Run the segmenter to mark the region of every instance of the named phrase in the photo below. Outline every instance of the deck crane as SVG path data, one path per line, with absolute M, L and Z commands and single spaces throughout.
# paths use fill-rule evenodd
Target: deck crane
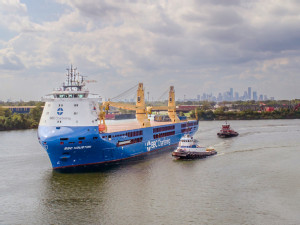
M 181 122 L 180 121 L 180 120 L 176 113 L 175 93 L 175 91 L 174 86 L 170 86 L 168 102 L 168 106 L 151 106 L 147 107 L 147 111 L 168 111 L 169 118 L 170 118 L 173 123 Z
M 125 103 L 115 102 L 110 101 L 103 102 L 100 108 L 99 121 L 100 119 L 99 129 L 100 131 L 105 132 L 107 131 L 107 127 L 105 123 L 105 111 L 109 110 L 110 106 L 123 109 L 136 111 L 136 117 L 141 127 L 149 127 L 151 126 L 150 121 L 148 118 L 148 114 L 151 114 L 152 110 L 159 111 L 168 111 L 168 114 L 172 122 L 175 123 L 180 122 L 180 120 L 177 115 L 176 112 L 175 95 L 174 86 L 170 87 L 168 103 L 168 106 L 152 106 L 146 107 L 144 95 L 144 92 L 143 83 L 139 83 L 137 91 L 137 96 L 136 105 L 129 104 Z

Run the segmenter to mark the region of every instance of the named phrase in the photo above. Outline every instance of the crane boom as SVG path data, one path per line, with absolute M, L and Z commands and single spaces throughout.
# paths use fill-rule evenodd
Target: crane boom
M 168 111 L 168 114 L 172 122 L 175 123 L 180 122 L 180 120 L 177 115 L 176 113 L 175 96 L 174 86 L 170 86 L 169 97 L 168 102 L 168 106 L 162 106 L 146 107 L 144 96 L 144 92 L 143 83 L 139 83 L 137 92 L 137 96 L 136 105 L 129 104 L 109 101 L 103 102 L 102 106 L 100 106 L 100 112 L 99 116 L 100 124 L 99 126 L 102 126 L 104 133 L 107 129 L 107 128 L 105 124 L 105 110 L 107 111 L 108 110 L 110 106 L 123 109 L 136 111 L 136 117 L 142 128 L 143 127 L 147 127 L 151 126 L 150 121 L 147 114 L 151 113 L 152 110 L 163 111 Z
M 142 109 L 142 107 L 139 107 L 135 105 L 123 103 L 118 102 L 106 101 L 108 102 L 104 102 L 103 104 L 107 109 L 107 105 L 108 107 L 110 106 L 123 109 L 128 110 L 136 111 L 138 109 Z

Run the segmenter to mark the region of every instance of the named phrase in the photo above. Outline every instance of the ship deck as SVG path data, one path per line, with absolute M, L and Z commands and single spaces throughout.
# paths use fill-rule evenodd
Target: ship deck
M 137 129 L 141 128 L 140 125 L 137 120 L 133 119 L 131 120 L 123 120 L 113 121 L 109 121 L 106 123 L 107 127 L 107 133 L 109 133 L 123 131 Z M 152 120 L 150 121 L 151 127 L 156 126 L 171 124 L 174 124 L 171 122 L 157 122 Z

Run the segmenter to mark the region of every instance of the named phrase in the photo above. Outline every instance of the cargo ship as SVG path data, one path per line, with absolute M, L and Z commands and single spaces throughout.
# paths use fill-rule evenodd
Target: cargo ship
M 59 88 L 42 98 L 45 104 L 38 128 L 38 136 L 39 142 L 47 153 L 51 162 L 53 170 L 61 172 L 69 172 L 88 169 L 96 169 L 123 162 L 142 156 L 148 155 L 155 152 L 159 152 L 167 149 L 172 150 L 176 148 L 182 136 L 185 134 L 193 135 L 198 129 L 198 121 L 194 120 L 189 121 L 187 120 L 183 121 L 178 118 L 176 111 L 174 86 L 170 87 L 168 106 L 146 107 L 144 96 L 144 90 L 142 82 L 138 84 L 136 105 L 132 105 L 118 102 L 107 101 L 103 101 L 99 95 L 92 94 L 85 86 L 86 83 L 83 76 L 80 76 L 76 69 L 70 68 L 67 72 L 67 81 Z M 105 121 L 105 115 L 110 106 L 136 111 L 136 120 L 109 125 Z M 168 111 L 171 122 L 157 122 L 148 120 L 148 115 L 151 114 L 151 110 L 163 110 Z

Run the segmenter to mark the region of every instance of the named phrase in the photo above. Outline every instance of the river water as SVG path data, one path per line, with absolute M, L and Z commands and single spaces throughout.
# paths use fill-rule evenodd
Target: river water
M 65 174 L 53 172 L 47 154 L 37 142 L 37 130 L 0 132 L 0 169 L 1 173 L 0 184 L 0 224 L 146 224 L 257 224 L 261 225 L 278 224 L 300 224 L 300 120 L 263 120 L 259 121 L 230 121 L 231 126 L 241 134 L 237 137 L 229 139 L 219 139 L 216 134 L 222 125 L 221 121 L 200 122 L 199 131 L 194 135 L 202 146 L 213 146 L 218 151 L 217 155 L 204 159 L 189 161 L 174 160 L 169 152 L 162 153 L 149 158 L 95 173 Z

